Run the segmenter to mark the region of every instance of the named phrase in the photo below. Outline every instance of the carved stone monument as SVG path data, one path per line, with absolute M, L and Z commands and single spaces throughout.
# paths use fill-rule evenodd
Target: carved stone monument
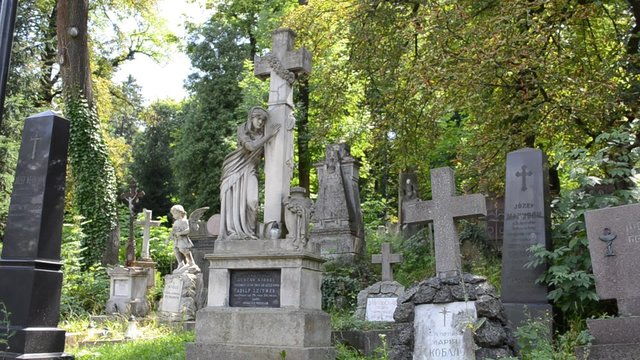
M 407 239 L 416 234 L 422 228 L 421 224 L 415 223 L 409 224 L 404 222 L 405 218 L 403 211 L 403 205 L 406 203 L 420 201 L 420 197 L 418 189 L 418 175 L 414 172 L 406 172 L 399 175 L 398 213 L 398 222 L 401 227 L 403 237 Z
M 522 325 L 529 317 L 550 320 L 552 308 L 548 303 L 546 287 L 536 284 L 536 279 L 544 272 L 544 267 L 533 268 L 525 268 L 525 264 L 533 259 L 528 249 L 533 245 L 539 244 L 549 248 L 551 244 L 550 228 L 550 210 L 548 174 L 546 159 L 541 150 L 525 148 L 507 154 L 504 233 L 502 271 L 502 297 L 509 319 L 516 327 Z
M 640 353 L 640 307 L 640 269 L 637 264 L 640 254 L 640 203 L 609 208 L 587 211 L 585 215 L 591 260 L 595 277 L 597 295 L 602 299 L 616 299 L 618 306 L 618 317 L 606 319 L 588 319 L 587 324 L 593 338 L 591 348 L 578 348 L 578 359 L 588 359 L 607 360 L 611 359 L 624 360 L 636 359 Z
M 143 209 L 144 221 L 138 221 L 134 224 L 143 226 L 143 239 L 140 258 L 136 261 L 134 265 L 146 268 L 148 273 L 148 278 L 147 286 L 151 288 L 155 287 L 156 264 L 151 258 L 149 248 L 151 234 L 150 236 L 151 227 L 158 227 L 162 223 L 153 219 L 151 210 Z
M 313 228 L 311 235 L 312 241 L 320 245 L 322 254 L 325 258 L 352 261 L 358 256 L 362 256 L 364 249 L 364 226 L 360 204 L 360 199 L 358 186 L 359 178 L 359 163 L 350 154 L 346 144 L 333 144 L 326 147 L 325 160 L 316 164 L 319 182 L 319 190 L 312 218 Z
M 62 277 L 60 257 L 62 226 L 64 210 L 65 182 L 69 133 L 69 122 L 49 111 L 26 119 L 24 127 L 9 209 L 0 263 L 0 303 L 4 304 L 10 316 L 7 320 L 4 313 L 0 313 L 0 322 L 9 326 L 0 326 L 0 338 L 9 340 L 6 344 L 0 343 L 0 359 L 73 359 L 64 353 L 65 331 L 58 327 Z
M 398 297 L 404 293 L 404 286 L 393 280 L 391 265 L 393 263 L 398 263 L 402 261 L 402 255 L 396 254 L 391 254 L 390 243 L 382 243 L 382 254 L 372 256 L 372 262 L 382 264 L 382 281 L 376 283 L 359 292 L 357 299 L 357 308 L 354 314 L 355 318 L 363 320 L 372 321 L 393 322 L 393 314 L 395 310 Z
M 455 196 L 455 183 L 452 170 L 448 168 L 438 168 L 431 171 L 433 200 L 406 204 L 404 208 L 408 223 L 427 220 L 434 221 L 436 265 L 437 276 L 425 280 L 405 292 L 398 300 L 394 318 L 397 323 L 391 342 L 390 360 L 453 359 L 468 360 L 494 359 L 514 355 L 513 333 L 508 326 L 503 307 L 492 286 L 482 277 L 461 273 L 460 247 L 453 220 L 458 217 L 485 214 L 485 200 L 483 195 Z
M 133 315 L 136 317 L 143 317 L 148 314 L 150 307 L 147 299 L 148 269 L 140 267 L 127 267 L 117 266 L 107 270 L 110 280 L 110 296 L 105 309 L 108 314 L 119 314 L 127 316 Z
M 269 113 L 257 107 L 250 110 L 247 122 L 238 127 L 239 148 L 225 158 L 221 184 L 220 234 L 214 245 L 214 252 L 205 257 L 209 262 L 209 283 L 207 307 L 196 313 L 196 341 L 186 345 L 187 359 L 270 360 L 284 357 L 303 360 L 335 359 L 335 351 L 331 346 L 330 317 L 321 310 L 321 259 L 318 245 L 306 241 L 309 228 L 310 202 L 298 188 L 289 192 L 293 161 L 293 117 L 292 86 L 297 72 L 310 70 L 310 57 L 306 50 L 293 51 L 294 33 L 286 28 L 273 32 L 273 53 L 255 60 L 255 74 L 260 77 L 271 74 Z M 264 150 L 265 159 L 265 206 L 263 226 L 258 226 L 257 214 L 259 195 L 256 172 Z

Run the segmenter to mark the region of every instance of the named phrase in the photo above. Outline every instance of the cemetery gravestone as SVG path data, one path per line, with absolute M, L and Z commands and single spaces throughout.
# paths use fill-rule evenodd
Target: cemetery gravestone
M 546 159 L 541 150 L 525 148 L 507 154 L 507 161 L 503 250 L 502 285 L 502 298 L 510 321 L 516 326 L 523 324 L 528 317 L 549 319 L 552 310 L 547 300 L 547 288 L 536 283 L 536 279 L 544 272 L 544 267 L 530 268 L 525 268 L 525 264 L 533 259 L 528 249 L 533 245 L 542 245 L 546 248 L 550 249 L 550 221 L 548 173 Z
M 319 184 L 318 197 L 316 201 L 312 218 L 313 228 L 310 239 L 321 246 L 321 252 L 325 258 L 351 262 L 358 256 L 362 256 L 364 248 L 364 226 L 360 204 L 360 198 L 358 186 L 359 178 L 359 163 L 350 154 L 346 144 L 327 145 L 324 161 L 315 164 L 318 174 Z
M 430 220 L 434 222 L 436 264 L 437 276 L 427 279 L 405 292 L 398 300 L 394 318 L 397 323 L 391 342 L 390 360 L 407 360 L 440 359 L 457 360 L 494 359 L 514 355 L 514 344 L 512 331 L 508 326 L 503 307 L 492 286 L 483 277 L 461 273 L 460 246 L 453 222 L 454 217 L 486 214 L 485 199 L 481 194 L 455 197 L 455 184 L 452 170 L 448 168 L 432 169 L 432 178 L 433 200 L 406 204 L 404 208 L 408 223 Z
M 0 313 L 0 322 L 10 326 L 0 328 L 0 338 L 6 339 L 9 332 L 15 332 L 9 339 L 7 344 L 0 343 L 0 358 L 7 359 L 23 358 L 36 359 L 60 359 L 73 358 L 64 353 L 65 331 L 57 328 L 59 313 L 62 279 L 60 256 L 62 227 L 64 207 L 65 183 L 69 129 L 69 122 L 49 111 L 28 118 L 25 123 L 10 203 L 0 264 L 0 303 L 4 304 L 10 316 L 7 320 Z
M 611 359 L 622 360 L 636 359 L 640 351 L 640 284 L 637 280 L 640 276 L 640 269 L 637 264 L 640 255 L 640 204 L 628 205 L 589 211 L 585 215 L 591 260 L 595 277 L 597 295 L 602 299 L 616 299 L 618 306 L 618 317 L 606 319 L 587 319 L 587 325 L 594 339 L 590 348 L 577 348 L 579 358 L 605 360 Z
M 487 238 L 492 248 L 498 250 L 502 249 L 504 234 L 504 197 L 498 198 L 487 198 L 487 207 L 486 228 Z
M 413 223 L 409 224 L 405 223 L 405 217 L 403 213 L 403 204 L 420 200 L 418 189 L 418 178 L 416 172 L 408 172 L 406 173 L 401 173 L 399 177 L 398 211 L 398 222 L 401 226 L 402 234 L 405 239 L 407 239 L 414 235 L 422 228 L 420 224 Z
M 136 225 L 143 225 L 143 239 L 140 258 L 135 263 L 135 265 L 146 268 L 148 273 L 147 282 L 148 289 L 155 287 L 155 283 L 156 263 L 151 259 L 149 250 L 150 240 L 150 233 L 151 227 L 156 227 L 160 226 L 160 221 L 152 220 L 152 210 L 143 209 L 144 219 L 143 221 L 137 221 Z
M 402 256 L 398 254 L 391 254 L 390 243 L 382 243 L 382 254 L 372 255 L 372 262 L 382 264 L 382 281 L 376 283 L 359 292 L 357 299 L 357 307 L 354 316 L 357 319 L 371 321 L 393 322 L 393 314 L 396 308 L 397 298 L 404 293 L 404 286 L 393 280 L 391 265 L 393 263 L 398 263 L 402 261 Z

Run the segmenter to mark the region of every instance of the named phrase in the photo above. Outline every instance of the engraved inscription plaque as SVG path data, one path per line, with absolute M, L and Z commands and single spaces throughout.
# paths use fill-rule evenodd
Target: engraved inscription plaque
M 280 307 L 280 296 L 281 274 L 281 270 L 232 270 L 230 273 L 230 286 L 229 307 Z

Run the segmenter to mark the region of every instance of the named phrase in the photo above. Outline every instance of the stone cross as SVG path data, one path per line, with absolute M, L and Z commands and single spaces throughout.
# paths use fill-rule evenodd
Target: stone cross
M 137 221 L 136 225 L 143 225 L 143 240 L 141 252 L 141 260 L 150 260 L 149 246 L 150 238 L 150 231 L 151 227 L 156 227 L 160 226 L 161 222 L 160 221 L 152 220 L 152 210 L 143 209 L 144 217 L 144 221 Z
M 270 126 L 277 123 L 281 125 L 280 132 L 265 144 L 265 184 L 264 223 L 281 222 L 283 214 L 283 201 L 289 195 L 290 185 L 293 174 L 293 165 L 294 143 L 293 130 L 295 126 L 293 96 L 293 86 L 297 73 L 311 73 L 311 56 L 305 48 L 294 51 L 293 47 L 296 33 L 289 29 L 277 29 L 272 35 L 272 52 L 262 57 L 257 56 L 254 60 L 255 67 L 254 75 L 263 80 L 270 77 L 269 109 L 270 121 L 264 126 Z
M 461 196 L 455 196 L 455 182 L 453 169 L 446 168 L 431 169 L 432 200 L 405 203 L 403 207 L 405 219 L 404 223 L 411 223 L 432 221 L 434 228 L 436 267 L 437 274 L 444 277 L 460 273 L 461 267 L 461 259 L 459 241 L 455 226 L 454 219 L 484 215 L 486 216 L 486 203 L 484 195 L 476 194 Z
M 402 255 L 398 254 L 392 254 L 390 248 L 390 243 L 382 243 L 382 254 L 372 255 L 372 263 L 376 264 L 378 263 L 382 263 L 382 281 L 393 281 L 393 278 L 391 264 L 394 263 L 399 263 L 403 260 Z
M 128 191 L 120 195 L 122 199 L 128 202 L 128 207 L 130 212 L 129 221 L 129 235 L 128 242 L 126 250 L 126 255 L 125 266 L 130 267 L 134 265 L 135 259 L 135 240 L 133 226 L 134 228 L 135 215 L 134 208 L 139 199 L 145 195 L 144 191 L 139 190 L 136 183 L 132 181 L 130 185 L 129 193 Z

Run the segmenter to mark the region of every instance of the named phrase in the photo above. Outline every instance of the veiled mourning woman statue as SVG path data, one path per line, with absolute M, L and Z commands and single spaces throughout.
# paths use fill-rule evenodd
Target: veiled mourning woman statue
M 249 110 L 247 122 L 239 126 L 237 131 L 238 141 L 238 149 L 226 156 L 223 165 L 220 191 L 221 206 L 220 229 L 219 240 L 232 239 L 256 239 L 258 199 L 259 193 L 258 188 L 257 167 L 261 160 L 264 149 L 264 144 L 278 132 L 280 128 L 279 124 L 266 125 L 269 119 L 269 113 L 261 107 L 254 107 Z

